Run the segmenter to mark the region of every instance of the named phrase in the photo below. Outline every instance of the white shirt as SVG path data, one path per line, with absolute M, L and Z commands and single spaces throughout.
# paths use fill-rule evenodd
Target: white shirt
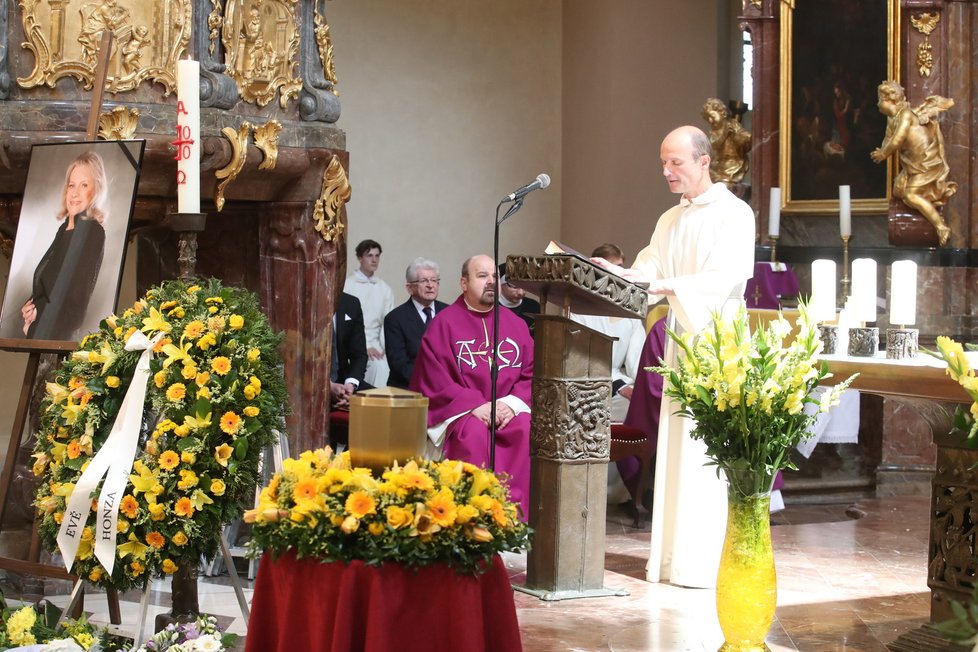
M 383 323 L 385 315 L 392 310 L 394 305 L 393 293 L 390 287 L 375 274 L 369 278 L 358 269 L 346 279 L 344 291 L 357 297 L 360 301 L 363 313 L 366 341 L 366 347 L 384 351 L 383 337 Z

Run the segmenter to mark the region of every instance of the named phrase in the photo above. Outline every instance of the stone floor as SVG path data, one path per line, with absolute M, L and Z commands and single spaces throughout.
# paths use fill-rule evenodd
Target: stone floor
M 887 643 L 928 621 L 929 593 L 926 584 L 926 559 L 929 500 L 922 497 L 888 497 L 862 500 L 853 505 L 790 506 L 772 517 L 779 587 L 777 617 L 767 640 L 772 652 L 885 651 Z M 526 652 L 607 651 L 716 651 L 722 643 L 712 591 L 646 583 L 643 579 L 648 550 L 648 528 L 634 529 L 629 518 L 616 508 L 608 507 L 605 587 L 626 590 L 629 596 L 545 602 L 520 592 L 514 594 Z M 243 635 L 247 631 L 227 576 L 200 579 L 201 610 L 218 615 L 223 625 Z M 151 588 L 149 628 L 155 614 L 167 610 L 169 587 L 161 581 Z M 137 618 L 140 593 L 123 596 L 123 628 L 133 628 Z M 87 597 L 86 610 L 94 621 L 106 621 L 104 599 L 97 594 Z M 510 555 L 506 560 L 515 584 L 524 582 L 525 557 Z M 246 596 L 251 597 L 251 582 L 246 582 Z

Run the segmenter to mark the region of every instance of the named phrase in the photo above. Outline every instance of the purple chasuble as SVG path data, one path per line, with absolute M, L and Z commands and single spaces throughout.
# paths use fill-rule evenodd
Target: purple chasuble
M 429 398 L 428 424 L 431 428 L 461 414 L 447 429 L 443 449 L 445 458 L 463 460 L 482 466 L 489 465 L 488 427 L 468 412 L 490 401 L 491 379 L 489 361 L 490 343 L 492 336 L 492 312 L 477 312 L 468 308 L 461 295 L 451 306 L 437 313 L 436 318 L 429 324 L 422 340 L 409 387 Z M 506 307 L 499 310 L 497 399 L 518 398 L 529 407 L 531 403 L 533 364 L 533 342 L 526 324 Z M 509 486 L 512 499 L 520 505 L 525 519 L 529 502 L 529 442 L 530 414 L 526 412 L 515 416 L 505 427 L 496 429 L 496 470 L 511 475 Z

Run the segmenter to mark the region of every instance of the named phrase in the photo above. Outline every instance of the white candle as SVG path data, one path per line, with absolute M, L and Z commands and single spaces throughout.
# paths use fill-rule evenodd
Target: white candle
M 840 236 L 847 237 L 851 236 L 851 212 L 850 189 L 849 185 L 839 186 L 839 198 L 840 206 L 839 211 L 840 221 Z
M 770 236 L 777 238 L 779 235 L 779 228 L 781 201 L 781 190 L 777 187 L 772 187 L 770 191 L 769 226 L 768 232 Z
M 177 136 L 176 141 L 178 213 L 200 213 L 200 117 L 199 94 L 199 62 L 183 58 L 177 62 Z
M 853 319 L 860 322 L 876 322 L 877 269 L 876 261 L 868 258 L 859 258 L 852 261 L 852 285 Z
M 917 291 L 916 283 L 917 279 L 917 264 L 907 259 L 893 262 L 891 269 L 889 320 L 892 327 L 915 324 L 916 299 Z
M 812 291 L 809 308 L 809 316 L 815 323 L 831 321 L 835 318 L 836 300 L 836 264 L 834 260 L 820 259 L 812 262 Z

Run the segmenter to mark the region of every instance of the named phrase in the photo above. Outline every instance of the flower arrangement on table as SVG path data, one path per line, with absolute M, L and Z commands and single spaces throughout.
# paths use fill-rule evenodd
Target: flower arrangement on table
M 652 369 L 666 378 L 664 393 L 678 401 L 681 414 L 696 421 L 690 436 L 704 442 L 711 461 L 727 473 L 728 482 L 741 483 L 738 489 L 746 496 L 768 492 L 778 470 L 796 468 L 787 453 L 808 435 L 818 412 L 825 412 L 839 401 L 839 397 L 856 376 L 851 377 L 814 399 L 812 392 L 829 375 L 826 364 L 819 365 L 817 359 L 822 347 L 816 325 L 809 317 L 807 307 L 802 302 L 799 306 L 798 331 L 788 344 L 793 326 L 781 315 L 751 334 L 747 312 L 742 308 L 731 320 L 715 314 L 711 325 L 699 335 L 668 333 L 681 351 L 676 368 L 661 366 Z M 818 411 L 805 410 L 806 404 L 818 402 Z
M 281 337 L 272 331 L 253 293 L 208 280 L 192 285 L 172 280 L 152 289 L 121 315 L 102 320 L 99 330 L 82 338 L 79 349 L 62 363 L 42 402 L 32 470 L 41 480 L 34 502 L 40 517 L 40 536 L 47 549 L 58 550 L 57 538 L 73 488 L 106 441 L 135 372 L 141 352 L 125 350 L 126 343 L 137 331 L 156 341 L 150 362 L 139 446 L 123 495 L 119 497 L 115 563 L 111 576 L 94 555 L 93 517 L 82 531 L 72 571 L 90 582 L 123 590 L 142 585 L 151 577 L 197 566 L 201 558 L 215 555 L 223 526 L 251 505 L 258 480 L 258 459 L 263 448 L 275 439 L 274 429 L 282 429 L 286 394 L 277 352 Z M 93 490 L 92 511 L 98 509 Z
M 252 555 L 259 555 L 264 548 L 276 556 L 292 549 L 297 556 L 347 562 L 358 559 L 372 565 L 395 561 L 411 567 L 443 562 L 461 572 L 480 573 L 497 552 L 522 550 L 528 546 L 529 529 L 518 517 L 517 505 L 509 500 L 505 485 L 490 471 L 465 462 L 446 460 L 440 462 L 413 460 L 385 469 L 379 479 L 367 468 L 352 468 L 348 451 L 337 455 L 327 448 L 302 453 L 298 459 L 285 459 L 282 470 L 261 492 L 257 508 L 245 513 L 245 520 L 254 524 L 250 546 Z

